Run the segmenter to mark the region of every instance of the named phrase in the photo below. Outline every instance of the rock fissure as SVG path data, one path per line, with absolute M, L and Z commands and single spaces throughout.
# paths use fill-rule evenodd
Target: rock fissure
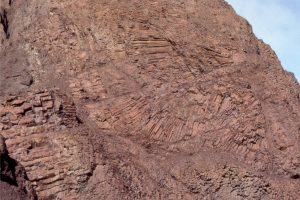
M 8 15 L 7 10 L 5 9 L 1 9 L 0 12 L 0 24 L 2 24 L 3 30 L 5 34 L 7 40 L 8 38 L 9 40 L 10 35 L 9 28 L 9 23 L 7 15 Z

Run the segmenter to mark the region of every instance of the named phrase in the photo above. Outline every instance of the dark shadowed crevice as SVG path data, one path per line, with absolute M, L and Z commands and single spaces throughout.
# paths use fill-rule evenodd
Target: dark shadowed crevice
M 16 174 L 15 174 L 17 163 L 14 159 L 11 158 L 7 155 L 2 155 L 1 158 L 1 172 L 0 176 L 1 176 L 0 180 L 7 183 L 11 185 L 18 186 L 16 179 Z
M 2 9 L 0 12 L 0 23 L 2 24 L 4 33 L 5 33 L 6 37 L 6 39 L 9 39 L 10 35 L 9 30 L 9 23 L 7 15 L 8 15 L 6 9 Z
M 291 179 L 300 179 L 300 174 L 295 174 L 291 176 Z
M 5 142 L 5 138 L 1 135 L 0 136 L 0 182 L 2 181 L 7 183 L 11 185 L 18 186 L 16 179 L 16 167 L 18 164 L 16 161 L 9 156 Z

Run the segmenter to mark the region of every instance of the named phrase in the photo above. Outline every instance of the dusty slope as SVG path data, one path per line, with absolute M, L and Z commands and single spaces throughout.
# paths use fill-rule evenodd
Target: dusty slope
M 0 34 L 1 43 L 0 56 L 1 63 L 0 68 L 0 129 L 6 141 L 11 157 L 17 160 L 25 167 L 29 179 L 40 199 L 295 199 L 299 198 L 300 148 L 300 87 L 292 75 L 284 71 L 272 49 L 256 38 L 247 22 L 235 14 L 231 7 L 221 0 L 162 0 L 158 1 L 124 0 L 1 0 L 1 22 L 4 26 Z

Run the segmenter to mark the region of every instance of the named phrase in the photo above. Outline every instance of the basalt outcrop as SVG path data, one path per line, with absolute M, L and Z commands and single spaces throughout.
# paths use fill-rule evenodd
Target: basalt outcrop
M 22 170 L 22 181 L 12 188 L 11 193 L 25 198 L 52 199 L 265 199 L 298 199 L 300 194 L 300 87 L 293 75 L 283 69 L 274 51 L 261 40 L 256 38 L 249 23 L 235 13 L 231 6 L 222 0 L 162 0 L 158 1 L 138 0 L 0 0 L 0 131 L 5 138 L 10 157 Z M 1 177 L 0 186 L 8 183 Z

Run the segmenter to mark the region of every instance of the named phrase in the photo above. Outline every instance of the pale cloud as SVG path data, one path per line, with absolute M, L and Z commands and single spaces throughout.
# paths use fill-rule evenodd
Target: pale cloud
M 227 0 L 227 2 L 231 4 L 239 14 L 247 19 L 253 27 L 253 29 L 256 35 L 267 43 L 271 45 L 276 52 L 281 61 L 283 66 L 289 71 L 293 71 L 300 82 L 300 28 L 299 24 L 300 14 L 299 10 L 300 6 L 300 2 L 295 0 Z

